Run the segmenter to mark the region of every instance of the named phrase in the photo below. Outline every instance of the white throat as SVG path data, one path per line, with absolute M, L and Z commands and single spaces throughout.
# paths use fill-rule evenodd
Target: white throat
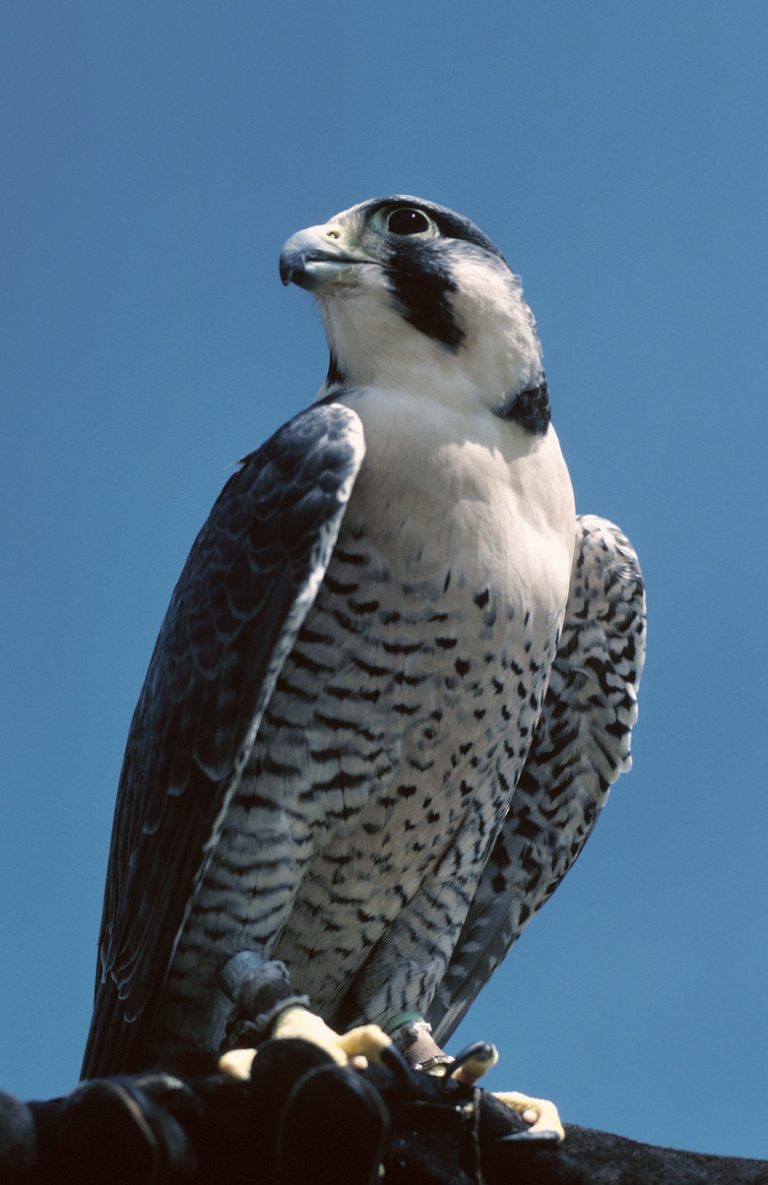
M 497 409 L 505 395 L 522 391 L 541 382 L 542 369 L 540 349 L 532 316 L 513 277 L 488 269 L 470 258 L 456 265 L 457 288 L 450 296 L 454 316 L 465 337 L 456 350 L 414 327 L 404 318 L 376 268 L 367 269 L 354 285 L 338 286 L 318 294 L 329 345 L 344 376 L 345 385 L 415 392 L 467 410 Z M 325 385 L 319 395 L 327 393 Z

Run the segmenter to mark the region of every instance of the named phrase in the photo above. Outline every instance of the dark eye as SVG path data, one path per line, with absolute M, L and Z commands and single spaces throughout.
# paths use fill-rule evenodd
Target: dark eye
M 422 211 L 412 208 L 401 208 L 393 210 L 387 217 L 386 222 L 387 229 L 392 233 L 403 236 L 420 234 L 430 229 L 431 223 L 429 219 Z

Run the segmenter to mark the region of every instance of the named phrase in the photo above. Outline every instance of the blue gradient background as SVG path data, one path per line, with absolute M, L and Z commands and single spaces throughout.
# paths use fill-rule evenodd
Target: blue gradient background
M 522 277 L 541 330 L 556 419 L 581 509 L 611 516 L 629 532 L 642 558 L 649 588 L 650 642 L 632 774 L 621 781 L 585 855 L 478 1001 L 457 1039 L 492 1038 L 505 1055 L 493 1082 L 555 1097 L 568 1120 L 659 1143 L 768 1158 L 766 785 L 765 780 L 766 650 L 765 409 L 768 8 L 751 0 L 541 0 L 530 2 L 247 3 L 243 0 L 11 1 L 0 10 L 3 206 L 2 623 L 2 792 L 0 811 L 0 1085 L 26 1098 L 62 1093 L 75 1083 L 88 1018 L 111 813 L 126 731 L 160 621 L 188 548 L 232 464 L 311 398 L 325 371 L 324 337 L 308 296 L 279 286 L 276 255 L 288 234 L 370 195 L 407 191 L 459 208 L 493 237 Z

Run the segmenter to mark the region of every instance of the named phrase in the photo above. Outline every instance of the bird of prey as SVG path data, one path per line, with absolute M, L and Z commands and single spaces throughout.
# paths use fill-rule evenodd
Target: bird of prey
M 107 877 L 93 1019 L 84 1064 L 85 1077 L 131 1071 L 223 1048 L 230 1004 L 221 975 L 241 958 L 282 962 L 316 1012 L 338 1030 L 373 1021 L 390 1034 L 415 1027 L 442 1045 L 506 952 L 576 859 L 618 774 L 627 768 L 644 650 L 644 594 L 636 555 L 619 529 L 601 518 L 576 516 L 571 484 L 554 429 L 536 325 L 515 275 L 493 243 L 465 217 L 420 198 L 391 196 L 364 202 L 288 239 L 281 257 L 281 279 L 310 291 L 318 301 L 330 347 L 329 371 L 316 399 L 240 464 L 198 535 L 171 599 L 130 729 L 118 794 Z

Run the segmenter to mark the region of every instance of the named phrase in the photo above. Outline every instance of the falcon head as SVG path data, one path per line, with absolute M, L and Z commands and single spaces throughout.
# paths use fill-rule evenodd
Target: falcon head
M 280 274 L 285 285 L 292 282 L 312 292 L 319 302 L 330 349 L 330 367 L 320 398 L 346 386 L 414 390 L 469 409 L 489 409 L 502 417 L 518 420 L 532 432 L 543 433 L 549 422 L 549 405 L 534 317 L 524 300 L 520 283 L 494 244 L 469 220 L 445 207 L 413 197 L 398 195 L 368 200 L 332 217 L 327 223 L 302 230 L 287 240 L 280 257 Z

